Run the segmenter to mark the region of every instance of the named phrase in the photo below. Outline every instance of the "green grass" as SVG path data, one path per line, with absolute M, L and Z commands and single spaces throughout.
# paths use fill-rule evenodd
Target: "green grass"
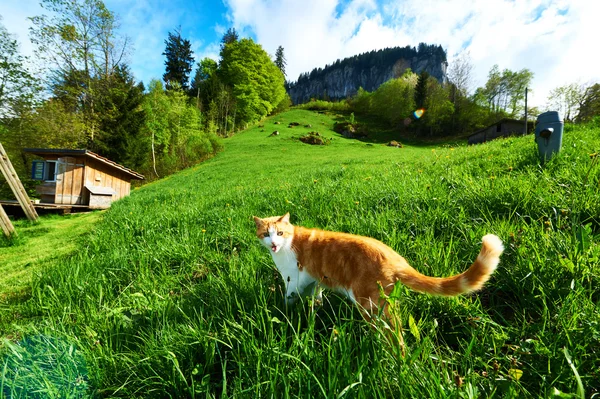
M 20 220 L 12 222 L 18 234 L 10 240 L 0 235 L 0 296 L 10 296 L 27 289 L 30 285 L 32 276 L 38 273 L 42 267 L 73 253 L 79 248 L 78 238 L 90 231 L 91 227 L 99 220 L 100 212 L 81 214 L 75 214 L 63 216 L 45 216 L 40 218 L 38 222 L 32 223 L 26 220 Z
M 3 392 L 25 397 L 26 389 L 43 389 L 52 397 L 55 387 L 68 387 L 70 397 L 313 397 L 385 398 L 392 397 L 464 398 L 476 397 L 591 397 L 600 391 L 600 314 L 598 310 L 600 274 L 600 168 L 597 153 L 600 149 L 600 130 L 589 127 L 567 128 L 561 155 L 541 167 L 532 137 L 512 138 L 476 146 L 406 146 L 400 149 L 369 142 L 346 139 L 330 130 L 334 122 L 329 115 L 294 109 L 226 140 L 224 152 L 198 166 L 141 188 L 106 212 L 94 231 L 76 252 L 32 279 L 30 299 L 6 309 L 2 324 L 4 365 Z M 252 216 L 282 215 L 289 210 L 293 223 L 370 236 L 385 241 L 425 274 L 440 276 L 461 272 L 476 258 L 483 234 L 496 233 L 507 246 L 498 269 L 484 290 L 471 296 L 440 298 L 416 293 L 400 287 L 393 293 L 405 327 L 406 357 L 380 333 L 381 325 L 372 328 L 346 300 L 328 292 L 321 307 L 308 300 L 289 309 L 283 304 L 281 280 L 267 251 L 257 242 Z M 329 146 L 309 146 L 296 139 L 312 129 L 333 140 Z M 19 356 L 33 360 L 33 366 L 17 368 Z M 68 366 L 58 369 L 46 367 L 64 357 Z M 35 338 L 36 345 L 15 345 Z M 293 120 L 302 125 L 287 128 Z M 266 137 L 276 129 L 280 136 Z

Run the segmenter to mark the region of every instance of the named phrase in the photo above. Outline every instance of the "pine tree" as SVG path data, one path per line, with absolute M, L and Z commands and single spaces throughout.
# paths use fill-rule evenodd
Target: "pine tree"
M 423 71 L 419 74 L 414 96 L 415 104 L 417 109 L 423 108 L 426 102 L 427 98 L 427 81 L 430 75 L 425 71 Z
M 239 36 L 235 28 L 229 28 L 225 34 L 224 35 L 221 41 L 222 43 L 222 47 L 226 46 L 227 45 L 238 41 L 239 40 Z
M 89 148 L 114 161 L 135 169 L 141 166 L 150 150 L 149 144 L 142 135 L 142 129 L 145 123 L 146 114 L 142 107 L 144 96 L 144 86 L 142 82 L 136 83 L 128 67 L 123 65 L 116 68 L 114 73 L 107 79 L 99 79 L 96 86 L 102 88 L 101 94 L 96 105 L 98 113 L 98 135 Z
M 189 78 L 194 62 L 194 58 L 192 54 L 191 45 L 190 41 L 181 37 L 180 27 L 173 33 L 169 32 L 167 41 L 165 39 L 166 48 L 163 54 L 167 58 L 165 62 L 166 71 L 162 78 L 166 85 L 167 89 L 171 89 L 171 82 L 177 82 L 183 90 L 187 90 Z
M 285 68 L 287 64 L 284 54 L 284 48 L 281 46 L 279 46 L 276 51 L 275 58 L 275 65 L 280 69 L 284 76 L 287 76 L 285 70 Z

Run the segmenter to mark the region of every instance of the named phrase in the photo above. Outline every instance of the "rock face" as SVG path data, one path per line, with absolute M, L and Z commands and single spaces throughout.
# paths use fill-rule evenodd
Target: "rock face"
M 297 82 L 288 85 L 287 90 L 294 104 L 300 104 L 308 101 L 312 98 L 325 99 L 341 99 L 355 95 L 359 87 L 371 92 L 376 89 L 383 83 L 393 78 L 400 77 L 408 67 L 417 74 L 424 70 L 441 82 L 447 82 L 446 70 L 447 66 L 446 53 L 440 46 L 433 46 L 420 44 L 418 49 L 411 47 L 399 48 L 399 47 L 366 53 L 339 61 L 330 66 L 313 70 L 310 74 L 301 74 Z

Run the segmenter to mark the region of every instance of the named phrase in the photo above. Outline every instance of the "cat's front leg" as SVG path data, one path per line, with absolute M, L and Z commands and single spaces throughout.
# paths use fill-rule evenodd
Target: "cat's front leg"
M 321 285 L 317 283 L 314 288 L 313 293 L 313 295 L 316 301 L 322 302 L 323 293 L 323 289 Z
M 286 286 L 286 304 L 290 305 L 296 302 L 299 297 L 304 294 L 305 291 L 308 286 L 315 281 L 312 277 L 305 272 L 300 272 L 295 276 L 285 276 Z
M 286 282 L 286 295 L 285 299 L 287 305 L 291 305 L 295 303 L 299 297 L 301 292 L 303 291 L 302 287 L 299 284 L 299 280 L 297 279 L 292 280 L 289 276 Z

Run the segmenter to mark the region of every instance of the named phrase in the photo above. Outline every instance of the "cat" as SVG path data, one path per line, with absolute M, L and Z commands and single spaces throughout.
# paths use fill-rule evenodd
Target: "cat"
M 385 244 L 373 238 L 343 233 L 304 228 L 290 224 L 290 213 L 283 216 L 270 217 L 262 219 L 254 216 L 257 229 L 257 235 L 263 245 L 269 249 L 276 266 L 285 281 L 286 289 L 286 303 L 291 304 L 313 284 L 313 293 L 319 301 L 322 295 L 321 286 L 340 292 L 360 307 L 367 318 L 377 313 L 386 301 L 380 295 L 380 285 L 387 296 L 398 281 L 414 290 L 436 295 L 451 296 L 472 292 L 482 288 L 496 268 L 504 248 L 502 242 L 496 235 L 489 234 L 482 237 L 482 249 L 474 262 L 464 273 L 444 278 L 429 277 L 420 273 L 408 264 L 406 260 Z M 386 306 L 383 312 L 389 317 Z

